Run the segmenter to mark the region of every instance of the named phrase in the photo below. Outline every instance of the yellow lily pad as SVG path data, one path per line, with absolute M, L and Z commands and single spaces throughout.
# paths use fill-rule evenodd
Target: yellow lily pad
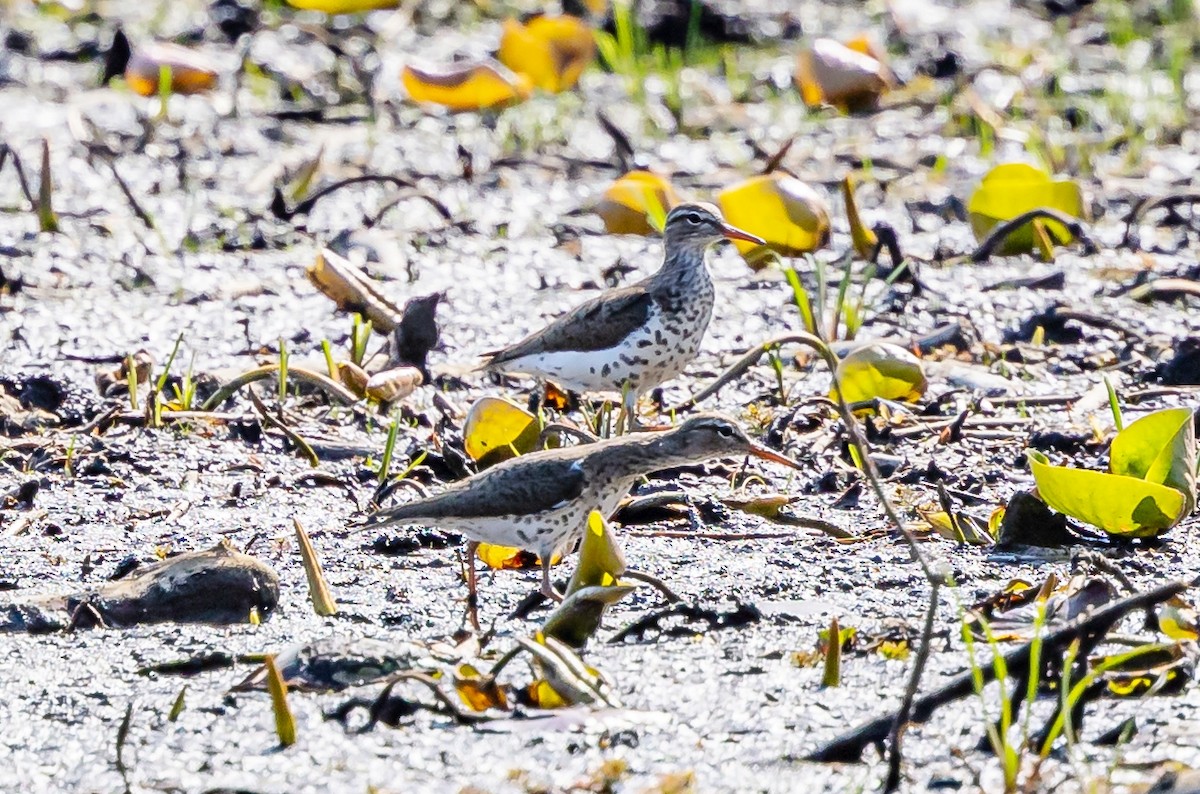
M 747 241 L 733 240 L 746 261 L 757 261 L 767 251 L 773 251 L 784 257 L 799 256 L 816 250 L 827 243 L 830 231 L 829 213 L 826 201 L 812 187 L 781 171 L 750 178 L 723 190 L 717 198 L 721 211 L 729 223 L 766 241 L 765 247 Z
M 377 10 L 393 9 L 399 7 L 399 0 L 287 0 L 288 4 L 297 9 L 319 11 L 331 15 L 360 13 Z
M 480 543 L 477 549 L 477 557 L 493 570 L 523 570 L 537 567 L 538 559 L 535 554 L 515 547 L 509 547 L 485 543 Z
M 1130 537 L 1152 537 L 1172 527 L 1194 510 L 1196 499 L 1196 477 L 1197 453 L 1192 409 L 1176 408 L 1158 411 L 1137 420 L 1118 433 L 1110 446 L 1110 472 L 1098 472 L 1051 465 L 1044 454 L 1031 450 L 1027 452 L 1040 498 L 1053 509 L 1098 527 L 1111 534 Z
M 669 210 L 679 203 L 679 199 L 670 183 L 662 176 L 646 171 L 632 171 L 619 178 L 606 190 L 595 208 L 596 213 L 603 219 L 607 231 L 611 234 L 649 235 L 661 230 L 662 222 Z
M 1110 534 L 1133 538 L 1154 536 L 1174 526 L 1184 515 L 1185 500 L 1183 493 L 1173 488 L 1133 477 L 1053 465 L 1042 453 L 1030 449 L 1028 454 L 1039 497 L 1055 510 L 1098 527 Z
M 536 417 L 511 401 L 495 397 L 483 397 L 472 406 L 467 415 L 463 429 L 464 450 L 482 469 L 510 458 L 533 450 L 541 434 L 541 427 Z
M 842 394 L 847 403 L 863 402 L 877 399 L 914 402 L 923 395 L 928 385 L 920 359 L 904 348 L 890 343 L 877 342 L 864 345 L 853 350 L 840 361 L 837 370 L 837 379 L 841 386 Z M 830 394 L 835 400 L 837 395 L 836 389 Z
M 1028 164 L 1011 163 L 997 166 L 987 173 L 969 200 L 968 211 L 972 229 L 977 239 L 982 241 L 998 223 L 1011 219 L 1031 210 L 1044 207 L 1058 210 L 1072 217 L 1084 218 L 1083 194 L 1078 184 L 1070 179 L 1053 180 L 1048 173 Z M 1000 254 L 1008 255 L 1033 251 L 1035 244 L 1035 232 L 1031 224 L 1027 224 L 1009 235 L 997 250 Z M 1069 243 L 1073 237 L 1062 224 L 1048 220 L 1041 220 L 1043 232 L 1059 245 Z
M 401 71 L 401 80 L 410 98 L 415 102 L 443 105 L 453 111 L 466 111 L 496 108 L 517 103 L 529 98 L 532 91 L 532 82 L 528 76 L 514 73 L 498 62 L 487 60 L 439 72 L 408 65 Z
M 583 71 L 595 56 L 595 40 L 593 32 L 588 25 L 576 17 L 565 15 L 561 16 L 538 16 L 523 24 L 512 18 L 505 21 L 497 59 L 514 72 L 528 76 L 535 87 L 555 94 L 574 87 Z

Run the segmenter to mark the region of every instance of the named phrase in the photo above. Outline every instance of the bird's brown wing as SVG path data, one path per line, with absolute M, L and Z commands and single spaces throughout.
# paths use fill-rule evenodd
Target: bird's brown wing
M 605 293 L 582 304 L 539 331 L 508 347 L 492 353 L 484 366 L 491 367 L 532 354 L 565 351 L 590 351 L 607 349 L 615 346 L 636 328 L 646 322 L 655 301 L 644 283 Z
M 567 456 L 554 454 L 568 450 L 554 450 L 547 453 L 535 453 L 500 464 L 480 474 L 454 484 L 439 494 L 379 511 L 367 519 L 367 526 L 401 523 L 416 523 L 444 518 L 478 518 L 536 514 L 553 508 L 580 495 L 584 489 L 585 475 L 576 455 Z

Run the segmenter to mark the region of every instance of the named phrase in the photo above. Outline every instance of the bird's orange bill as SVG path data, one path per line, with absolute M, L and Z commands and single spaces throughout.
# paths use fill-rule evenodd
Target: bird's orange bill
M 786 456 L 762 446 L 753 443 L 750 448 L 750 452 L 753 456 L 793 468 L 800 469 L 801 467 L 800 463 Z
M 722 229 L 725 239 L 746 241 L 758 245 L 765 245 L 766 241 L 761 238 L 730 225 L 726 223 L 722 225 Z

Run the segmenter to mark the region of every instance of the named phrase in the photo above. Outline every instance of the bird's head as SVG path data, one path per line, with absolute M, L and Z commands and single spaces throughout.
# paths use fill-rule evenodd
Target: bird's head
M 664 229 L 664 240 L 668 250 L 702 250 L 723 239 L 742 240 L 762 245 L 764 241 L 756 236 L 736 228 L 725 221 L 717 207 L 707 203 L 687 203 L 675 206 L 666 217 Z
M 678 426 L 664 433 L 658 442 L 665 456 L 683 461 L 698 462 L 705 460 L 750 455 L 798 469 L 800 465 L 795 461 L 783 455 L 760 445 L 750 439 L 737 423 L 727 417 L 717 414 L 701 414 L 689 418 Z

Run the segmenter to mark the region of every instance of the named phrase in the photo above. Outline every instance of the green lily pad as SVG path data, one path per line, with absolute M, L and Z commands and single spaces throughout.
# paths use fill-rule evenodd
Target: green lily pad
M 1079 185 L 1070 179 L 1053 180 L 1049 174 L 1031 165 L 1020 163 L 998 165 L 986 174 L 968 202 L 968 212 L 973 231 L 977 239 L 982 241 L 998 223 L 1011 219 L 1031 210 L 1044 207 L 1058 210 L 1077 219 L 1084 217 L 1083 199 Z M 1002 256 L 1033 251 L 1035 242 L 1032 224 L 1026 224 L 1008 236 L 998 250 Z M 1064 244 L 1072 241 L 1072 235 L 1062 224 L 1044 219 L 1040 222 L 1055 243 Z
M 1111 445 L 1109 473 L 1052 465 L 1043 453 L 1031 450 L 1027 452 L 1040 498 L 1055 510 L 1098 527 L 1110 534 L 1134 538 L 1154 536 L 1173 527 L 1194 509 L 1196 501 L 1196 475 L 1197 455 L 1193 415 L 1191 409 L 1166 409 L 1139 419 L 1118 434 Z
M 1184 494 L 1187 515 L 1195 508 L 1197 451 L 1193 411 L 1185 407 L 1158 411 L 1139 419 L 1120 432 L 1113 440 L 1110 451 L 1110 470 L 1115 474 L 1130 476 L 1175 488 Z

